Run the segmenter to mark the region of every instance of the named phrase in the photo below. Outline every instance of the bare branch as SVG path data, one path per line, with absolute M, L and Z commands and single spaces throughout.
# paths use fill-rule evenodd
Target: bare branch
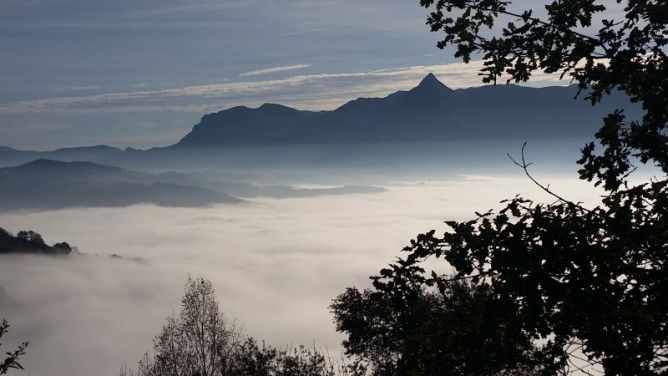
M 583 207 L 580 203 L 576 203 L 572 201 L 566 199 L 554 192 L 549 187 L 542 184 L 534 178 L 528 170 L 528 167 L 532 165 L 532 163 L 527 163 L 525 157 L 525 149 L 527 144 L 526 140 L 523 144 L 521 151 L 521 162 L 519 162 L 512 157 L 508 152 L 507 155 L 512 162 L 516 165 L 523 169 L 527 177 L 536 185 L 551 196 L 555 197 L 559 201 L 571 205 L 580 209 L 587 212 L 590 212 L 590 210 Z

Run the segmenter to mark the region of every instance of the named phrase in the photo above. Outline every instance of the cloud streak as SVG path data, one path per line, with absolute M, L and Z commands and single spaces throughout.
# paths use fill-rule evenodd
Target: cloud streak
M 262 75 L 275 73 L 295 70 L 304 69 L 312 66 L 309 64 L 295 64 L 297 65 L 281 66 L 275 67 L 257 70 L 242 73 L 237 76 L 241 77 L 246 77 Z
M 216 110 L 236 105 L 256 105 L 268 102 L 276 102 L 304 109 L 332 109 L 354 98 L 384 96 L 398 90 L 407 90 L 416 85 L 428 73 L 433 73 L 450 88 L 462 88 L 480 85 L 480 77 L 476 74 L 482 66 L 482 62 L 474 61 L 468 64 L 458 63 L 438 65 L 426 65 L 344 73 L 325 73 L 305 75 L 296 75 L 279 79 L 245 81 L 196 85 L 165 89 L 73 96 L 63 96 L 9 103 L 0 105 L 0 113 L 12 114 L 62 111 L 88 113 L 151 112 L 166 109 L 173 111 L 198 112 L 209 109 Z M 244 77 L 248 77 L 282 71 L 306 68 L 308 64 L 270 68 L 244 73 Z M 536 74 L 533 79 L 544 85 L 565 85 L 566 81 L 560 81 L 556 75 Z

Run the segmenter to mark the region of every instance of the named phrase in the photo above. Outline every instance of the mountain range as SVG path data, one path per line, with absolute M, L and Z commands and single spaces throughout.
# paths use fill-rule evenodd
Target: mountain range
M 179 149 L 274 144 L 389 143 L 451 141 L 466 139 L 565 138 L 591 136 L 600 125 L 604 115 L 617 108 L 625 108 L 634 116 L 639 116 L 639 109 L 630 103 L 626 97 L 615 92 L 602 103 L 594 107 L 582 98 L 574 99 L 578 89 L 574 86 L 560 87 L 531 88 L 512 85 L 485 86 L 474 88 L 454 90 L 441 83 L 433 74 L 429 74 L 414 88 L 408 91 L 399 91 L 383 98 L 361 98 L 351 101 L 332 111 L 302 111 L 276 104 L 265 104 L 255 109 L 240 106 L 204 116 L 192 131 L 170 148 Z
M 412 144 L 472 140 L 476 142 L 503 140 L 518 142 L 526 140 L 590 139 L 602 123 L 602 117 L 618 108 L 623 108 L 631 119 L 641 117 L 640 105 L 631 103 L 622 92 L 614 92 L 595 106 L 582 98 L 584 94 L 576 98 L 577 86 L 533 88 L 511 85 L 495 85 L 453 90 L 442 83 L 432 74 L 428 74 L 413 90 L 399 91 L 382 98 L 358 98 L 330 111 L 304 111 L 277 104 L 265 104 L 257 108 L 239 106 L 206 115 L 180 140 L 172 145 L 145 150 L 121 149 L 104 145 L 59 149 L 51 151 L 22 151 L 0 146 L 0 166 L 14 166 L 37 159 L 50 159 L 64 161 L 91 161 L 116 165 L 141 165 L 142 161 L 166 161 L 176 163 L 184 156 L 215 150 L 229 162 L 234 163 L 273 157 L 257 152 L 259 147 L 274 146 L 292 148 L 291 153 L 298 146 L 309 147 L 309 151 L 289 158 L 303 159 L 302 155 L 325 160 L 336 155 L 341 145 L 368 145 L 369 149 L 385 144 Z M 229 155 L 228 150 L 242 151 L 241 155 Z M 368 146 L 362 146 L 362 156 Z

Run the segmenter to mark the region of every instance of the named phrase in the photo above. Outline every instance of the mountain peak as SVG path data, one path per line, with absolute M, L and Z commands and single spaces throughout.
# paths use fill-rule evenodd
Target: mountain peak
M 419 85 L 431 85 L 438 84 L 443 85 L 436 77 L 433 73 L 429 73 L 422 79 Z
M 417 88 L 428 89 L 448 89 L 446 85 L 445 85 L 440 81 L 439 81 L 433 73 L 430 73 L 424 77 L 421 81 L 417 87 Z
M 429 81 L 438 81 L 438 80 L 435 75 L 431 72 L 430 72 L 423 78 L 422 82 Z

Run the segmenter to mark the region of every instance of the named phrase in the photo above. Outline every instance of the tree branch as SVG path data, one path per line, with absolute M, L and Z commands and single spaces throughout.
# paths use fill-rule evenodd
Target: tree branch
M 579 37 L 588 40 L 594 44 L 603 48 L 607 54 L 607 50 L 599 39 L 591 36 L 574 31 L 571 29 L 554 24 L 540 19 L 535 17 L 529 17 L 503 9 L 504 10 L 496 10 L 479 6 L 473 5 L 468 1 L 466 6 L 472 9 L 489 12 L 502 14 L 518 18 L 525 20 L 529 20 L 545 26 L 559 30 Z
M 523 144 L 521 151 L 521 163 L 517 161 L 507 152 L 507 155 L 512 162 L 524 170 L 526 176 L 536 185 L 544 191 L 550 195 L 554 197 L 559 201 L 573 206 L 579 208 L 584 211 L 589 212 L 591 211 L 578 203 L 575 203 L 571 201 L 566 199 L 552 191 L 549 186 L 545 186 L 539 182 L 532 176 L 528 170 L 528 167 L 533 163 L 527 163 L 525 157 L 525 150 L 527 143 L 526 140 Z

